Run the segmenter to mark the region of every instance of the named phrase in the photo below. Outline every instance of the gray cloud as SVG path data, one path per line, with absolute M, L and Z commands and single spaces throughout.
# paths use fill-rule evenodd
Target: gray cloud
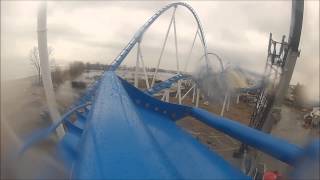
M 48 30 L 49 44 L 54 45 L 56 59 L 73 59 L 101 59 L 107 59 L 107 63 L 112 61 L 130 40 L 141 25 L 159 9 L 170 2 L 154 1 L 149 2 L 141 1 L 128 2 L 124 1 L 119 2 L 115 1 L 67 1 L 61 2 L 51 0 L 48 4 Z M 266 57 L 266 51 L 269 33 L 272 32 L 277 40 L 280 40 L 282 35 L 289 33 L 291 2 L 287 1 L 211 1 L 190 1 L 189 3 L 197 12 L 202 22 L 207 38 L 209 50 L 217 53 L 226 61 L 257 72 L 262 72 Z M 1 38 L 1 51 L 6 53 L 0 58 L 11 59 L 7 63 L 14 61 L 13 54 L 16 59 L 22 59 L 27 55 L 29 47 L 36 43 L 36 12 L 37 2 L 7 2 L 1 2 L 1 37 L 6 37 L 5 39 Z M 305 1 L 305 15 L 300 48 L 301 54 L 296 66 L 293 82 L 319 83 L 319 32 L 319 11 L 316 7 L 320 3 L 316 1 Z M 143 43 L 144 53 L 151 67 L 158 56 L 171 13 L 167 13 L 156 22 L 146 34 Z M 185 59 L 185 54 L 189 50 L 195 30 L 195 24 L 190 15 L 185 9 L 179 8 L 177 12 L 177 21 L 179 44 L 179 52 L 181 52 L 181 59 Z M 169 37 L 167 52 L 167 67 L 175 67 L 174 54 L 173 37 Z M 203 53 L 199 42 L 195 51 L 194 60 Z M 133 60 L 124 62 L 133 65 Z

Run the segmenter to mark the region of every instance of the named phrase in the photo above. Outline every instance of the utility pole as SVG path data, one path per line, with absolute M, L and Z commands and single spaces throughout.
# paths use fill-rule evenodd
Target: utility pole
M 270 133 L 274 124 L 281 119 L 281 106 L 289 85 L 299 53 L 299 47 L 302 25 L 304 4 L 303 0 L 293 0 L 292 3 L 291 22 L 288 43 L 284 43 L 285 37 L 282 38 L 282 42 L 277 42 L 272 39 L 272 34 L 270 34 L 268 50 L 268 55 L 264 74 L 264 78 L 270 78 L 269 76 L 272 70 L 281 71 L 281 74 L 279 78 L 279 82 L 277 85 L 273 84 L 274 89 L 270 89 L 268 82 L 263 79 L 263 86 L 257 100 L 254 112 L 252 114 L 249 126 L 267 133 Z M 243 162 L 249 159 L 254 159 L 249 171 L 245 173 L 249 174 L 253 172 L 260 155 L 254 149 L 250 149 L 246 144 L 242 144 L 239 149 L 232 155 L 238 158 L 242 158 Z M 278 54 L 277 52 L 276 44 L 280 45 L 280 51 Z M 280 75 L 277 74 L 276 78 Z
M 288 44 L 288 53 L 284 63 L 284 66 L 280 77 L 280 81 L 277 89 L 275 93 L 275 99 L 272 107 L 262 128 L 262 131 L 270 133 L 272 128 L 273 124 L 281 119 L 279 119 L 281 112 L 281 108 L 283 100 L 289 86 L 297 59 L 300 53 L 298 49 L 300 41 L 302 25 L 303 20 L 304 2 L 303 0 L 292 0 L 292 6 L 291 21 L 289 37 Z

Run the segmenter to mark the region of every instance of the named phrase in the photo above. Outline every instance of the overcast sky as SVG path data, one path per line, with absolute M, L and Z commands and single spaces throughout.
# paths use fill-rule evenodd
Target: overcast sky
M 110 63 L 130 40 L 136 31 L 141 26 L 159 9 L 170 2 L 156 1 L 151 2 L 139 1 L 132 2 L 102 1 L 67 1 L 63 2 L 53 1 L 48 3 L 48 43 L 54 50 L 53 56 L 56 62 L 63 65 L 75 60 L 80 60 L 86 62 Z M 220 55 L 224 61 L 249 70 L 262 73 L 267 54 L 267 47 L 269 32 L 273 33 L 275 39 L 280 41 L 282 35 L 288 35 L 289 30 L 291 7 L 291 1 L 280 1 L 192 1 L 188 2 L 196 11 L 202 23 L 207 40 L 209 50 Z M 22 77 L 35 73 L 28 61 L 28 55 L 31 48 L 37 44 L 36 23 L 37 8 L 40 2 L 36 1 L 27 2 L 23 1 L 1 1 L 1 80 Z M 313 1 L 307 0 L 305 4 L 304 20 L 300 46 L 301 55 L 297 62 L 293 77 L 292 83 L 300 82 L 307 85 L 313 97 L 319 97 L 319 1 Z M 146 32 L 142 46 L 142 51 L 147 66 L 151 67 L 155 66 L 172 12 L 168 11 Z M 184 64 L 196 30 L 195 22 L 190 13 L 185 8 L 181 7 L 176 12 L 180 67 Z M 173 31 L 171 31 L 161 67 L 173 69 L 176 65 L 174 57 L 174 44 Z M 203 52 L 201 45 L 197 39 L 196 47 L 192 56 L 191 68 L 196 63 Z M 125 63 L 129 65 L 134 65 L 135 50 L 129 56 Z

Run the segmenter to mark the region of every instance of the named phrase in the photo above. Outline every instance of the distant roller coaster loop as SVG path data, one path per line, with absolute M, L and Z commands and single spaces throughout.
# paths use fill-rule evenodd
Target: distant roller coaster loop
M 223 62 L 221 58 L 218 54 L 212 52 L 208 52 L 207 55 L 211 55 L 215 56 L 218 60 L 220 64 L 221 71 L 222 73 L 225 69 L 224 68 Z M 199 59 L 201 61 L 205 56 L 206 55 L 202 55 Z M 208 61 L 207 62 L 208 64 Z
M 191 12 L 197 23 L 199 35 L 200 35 L 202 45 L 203 45 L 206 62 L 208 63 L 207 52 L 207 46 L 203 28 L 200 21 L 198 16 L 194 10 L 191 6 L 185 3 L 181 2 L 175 2 L 177 3 L 172 3 L 165 6 L 152 16 L 135 34 L 133 38 L 131 40 L 127 45 L 115 59 L 111 64 L 109 70 L 114 71 L 117 69 L 129 53 L 131 51 L 135 44 L 141 40 L 141 38 L 147 29 L 152 25 L 154 21 L 170 8 L 177 8 L 177 6 L 182 6 L 186 8 Z

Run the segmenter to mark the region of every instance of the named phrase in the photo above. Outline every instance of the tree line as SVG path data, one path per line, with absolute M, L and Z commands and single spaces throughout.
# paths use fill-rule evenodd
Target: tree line
M 94 69 L 98 70 L 102 70 L 106 68 L 106 65 L 103 65 L 99 63 L 84 63 L 80 61 L 75 61 L 70 63 L 68 68 L 67 69 L 63 69 L 57 65 L 56 65 L 55 61 L 53 57 L 53 49 L 52 47 L 48 47 L 48 53 L 49 57 L 52 81 L 54 86 L 56 87 L 63 83 L 66 80 L 70 80 L 74 79 L 83 73 L 85 69 L 91 70 Z M 29 55 L 29 60 L 31 64 L 36 72 L 37 80 L 37 84 L 40 85 L 42 84 L 40 61 L 38 47 L 35 46 L 30 50 Z

